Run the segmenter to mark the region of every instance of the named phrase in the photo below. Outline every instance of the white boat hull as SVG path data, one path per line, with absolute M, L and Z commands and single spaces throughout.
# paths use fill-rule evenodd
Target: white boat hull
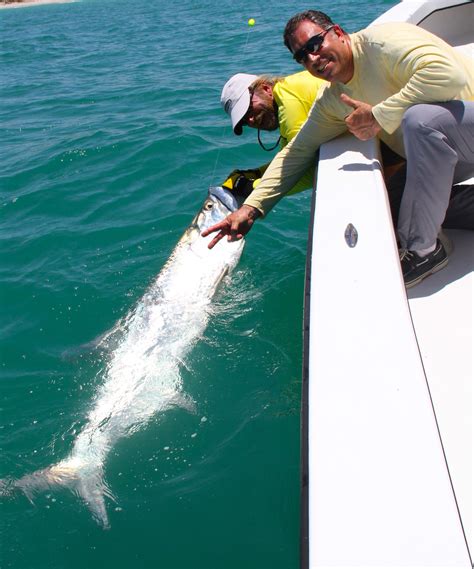
M 472 422 L 474 247 L 474 232 L 460 231 L 449 232 L 455 246 L 448 266 L 411 290 L 407 300 L 375 141 L 362 142 L 347 134 L 321 147 L 313 222 L 308 255 L 305 334 L 305 366 L 303 397 L 302 567 L 473 567 L 470 552 L 474 550 L 472 515 Z M 392 20 L 419 22 L 436 32 L 442 17 L 445 36 L 458 30 L 460 50 L 472 49 L 467 43 L 466 14 L 474 14 L 474 3 L 466 3 L 450 20 L 454 27 L 446 24 L 446 0 L 427 2 L 406 0 L 375 22 Z M 429 17 L 430 6 L 436 11 Z M 470 40 L 473 34 L 471 18 Z

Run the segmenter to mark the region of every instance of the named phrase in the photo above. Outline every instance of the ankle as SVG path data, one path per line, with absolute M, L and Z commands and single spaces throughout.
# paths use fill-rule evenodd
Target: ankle
M 436 241 L 432 246 L 422 249 L 420 249 L 415 251 L 419 257 L 424 257 L 431 253 L 435 250 L 436 246 Z

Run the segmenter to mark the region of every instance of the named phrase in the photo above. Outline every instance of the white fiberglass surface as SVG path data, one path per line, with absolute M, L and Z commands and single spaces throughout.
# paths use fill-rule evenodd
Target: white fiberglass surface
M 428 381 L 447 461 L 470 550 L 474 550 L 472 505 L 473 501 L 473 390 L 474 367 L 473 356 L 474 334 L 474 232 L 452 230 L 446 233 L 453 245 L 448 266 L 408 292 L 410 309 L 424 367 Z
M 469 567 L 470 562 L 432 406 L 426 377 L 409 311 L 383 182 L 373 143 L 362 143 L 347 135 L 323 147 L 319 164 L 312 265 L 309 378 L 309 514 L 310 567 L 361 565 L 365 567 L 438 565 Z M 358 240 L 355 247 L 349 247 L 345 239 L 345 229 L 349 223 L 357 230 Z

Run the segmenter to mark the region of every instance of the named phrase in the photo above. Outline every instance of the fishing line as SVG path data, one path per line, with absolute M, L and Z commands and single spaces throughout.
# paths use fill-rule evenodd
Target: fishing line
M 222 148 L 222 144 L 224 137 L 226 131 L 228 127 L 227 126 L 223 126 L 215 162 L 214 167 L 212 173 L 210 177 L 210 182 L 208 183 L 208 187 L 212 186 L 212 182 L 214 179 Z M 246 54 L 247 49 L 249 41 L 249 36 L 252 28 L 255 24 L 255 20 L 251 17 L 248 21 L 249 28 L 247 32 L 245 40 L 245 44 L 241 52 L 240 60 L 238 64 L 237 68 L 240 68 L 243 60 Z

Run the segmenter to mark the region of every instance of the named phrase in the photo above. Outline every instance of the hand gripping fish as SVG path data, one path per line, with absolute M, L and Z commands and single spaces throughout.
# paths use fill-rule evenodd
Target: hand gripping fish
M 154 282 L 133 310 L 104 337 L 100 344 L 114 344 L 103 372 L 103 380 L 95 396 L 83 428 L 75 440 L 69 455 L 58 463 L 15 480 L 6 478 L 0 481 L 0 495 L 9 495 L 20 489 L 31 502 L 37 492 L 55 487 L 66 487 L 82 498 L 99 524 L 108 529 L 109 524 L 104 497 L 114 498 L 104 479 L 104 467 L 107 456 L 117 441 L 132 434 L 145 425 L 156 414 L 177 405 L 192 408 L 193 402 L 183 391 L 179 365 L 185 355 L 200 338 L 208 322 L 212 298 L 223 277 L 237 265 L 243 249 L 245 241 L 221 242 L 210 251 L 207 246 L 212 237 L 201 238 L 202 231 L 220 221 L 239 207 L 239 200 L 228 190 L 221 187 L 213 187 L 199 212 L 181 238 Z

